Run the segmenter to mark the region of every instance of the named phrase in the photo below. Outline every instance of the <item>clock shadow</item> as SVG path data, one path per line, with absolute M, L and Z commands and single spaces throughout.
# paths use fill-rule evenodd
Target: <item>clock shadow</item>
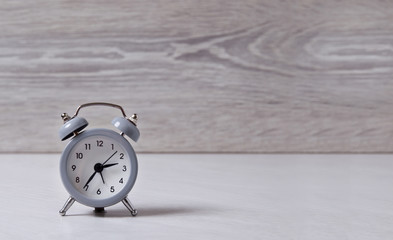
M 162 206 L 164 207 L 154 207 L 138 208 L 138 214 L 135 218 L 146 217 L 171 216 L 172 215 L 187 215 L 200 214 L 208 212 L 210 210 L 196 207 L 188 207 L 166 206 L 168 207 Z M 133 218 L 130 212 L 125 208 L 124 209 L 118 208 L 113 209 L 109 207 L 104 209 L 106 210 L 102 212 L 97 212 L 92 209 L 89 213 L 72 214 L 68 214 L 65 216 L 90 216 L 110 218 Z
M 186 207 L 166 206 L 168 207 L 162 206 L 164 207 L 153 207 L 139 208 L 138 211 L 138 215 L 135 217 L 152 217 L 163 216 L 178 215 L 182 215 L 195 214 L 207 211 L 206 209 L 195 208 L 191 207 Z M 93 213 L 97 216 L 104 217 L 133 217 L 127 209 L 107 209 L 105 213 Z
M 194 207 L 179 207 L 171 206 L 173 207 L 167 206 L 169 207 L 155 207 L 143 209 L 140 210 L 140 213 L 138 213 L 138 216 L 145 217 L 159 216 L 176 215 L 181 215 L 196 214 L 208 211 L 207 209 L 203 209 Z

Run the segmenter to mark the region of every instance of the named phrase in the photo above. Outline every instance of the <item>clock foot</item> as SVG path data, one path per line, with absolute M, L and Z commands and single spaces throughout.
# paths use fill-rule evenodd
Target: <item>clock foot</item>
M 76 200 L 72 197 L 69 197 L 63 207 L 59 212 L 59 213 L 61 216 L 65 216 L 67 211 L 68 211 L 68 210 L 72 205 L 75 201 Z
M 137 211 L 127 197 L 123 199 L 122 202 L 125 206 L 130 212 L 132 216 L 136 216 L 137 215 Z
M 105 213 L 105 208 L 103 207 L 99 208 L 95 208 L 94 212 L 97 213 Z

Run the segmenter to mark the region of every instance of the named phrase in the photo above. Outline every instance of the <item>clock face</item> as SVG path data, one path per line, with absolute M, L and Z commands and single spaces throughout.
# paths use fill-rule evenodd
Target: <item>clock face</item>
M 110 130 L 100 129 L 94 129 L 82 133 L 74 138 L 70 143 L 71 146 L 67 146 L 63 154 L 61 164 L 61 170 L 63 182 L 70 193 L 73 196 L 80 202 L 95 207 L 102 207 L 110 205 L 122 200 L 128 193 L 131 189 L 136 179 L 136 156 L 130 144 L 119 134 Z

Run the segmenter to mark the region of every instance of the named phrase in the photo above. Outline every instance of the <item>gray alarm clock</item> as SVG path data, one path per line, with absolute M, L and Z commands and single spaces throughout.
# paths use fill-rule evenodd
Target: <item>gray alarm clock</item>
M 109 103 L 97 102 L 84 104 L 78 107 L 73 117 L 69 117 L 67 113 L 61 114 L 65 124 L 59 129 L 59 136 L 62 141 L 71 138 L 71 140 L 66 147 L 61 155 L 60 164 L 60 173 L 63 184 L 70 195 L 64 206 L 59 212 L 63 217 L 75 201 L 94 208 L 97 211 L 103 211 L 105 207 L 113 205 L 121 201 L 127 208 L 133 216 L 137 216 L 137 211 L 132 205 L 127 196 L 133 187 L 137 178 L 138 168 L 137 157 L 131 145 L 124 136 L 124 134 L 136 142 L 140 136 L 140 132 L 136 126 L 137 115 L 127 118 L 125 112 L 121 106 Z M 77 116 L 81 108 L 96 105 L 114 107 L 121 110 L 123 117 L 117 117 L 111 122 L 115 127 L 121 131 L 120 133 L 107 129 L 98 128 L 84 131 L 83 130 L 89 123 L 83 118 Z

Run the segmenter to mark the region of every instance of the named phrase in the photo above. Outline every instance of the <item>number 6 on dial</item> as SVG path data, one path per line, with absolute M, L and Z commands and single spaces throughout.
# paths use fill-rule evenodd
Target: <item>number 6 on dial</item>
M 77 201 L 87 206 L 93 207 L 98 211 L 103 211 L 105 207 L 113 205 L 121 201 L 127 208 L 133 216 L 137 216 L 137 211 L 132 205 L 127 196 L 131 190 L 135 183 L 138 170 L 137 157 L 132 147 L 123 135 L 126 135 L 136 142 L 139 138 L 140 134 L 136 126 L 137 115 L 127 118 L 121 106 L 109 103 L 96 102 L 94 103 L 87 103 L 78 107 L 73 117 L 68 116 L 66 113 L 62 114 L 64 124 L 59 131 L 59 135 L 62 141 L 67 139 L 72 138 L 61 155 L 60 164 L 60 173 L 63 184 L 70 195 L 64 206 L 59 212 L 63 217 L 75 201 Z M 116 117 L 111 123 L 122 132 L 120 134 L 112 130 L 100 128 L 82 131 L 89 123 L 83 118 L 77 116 L 81 108 L 96 105 L 108 106 L 117 108 L 121 110 L 123 117 Z

